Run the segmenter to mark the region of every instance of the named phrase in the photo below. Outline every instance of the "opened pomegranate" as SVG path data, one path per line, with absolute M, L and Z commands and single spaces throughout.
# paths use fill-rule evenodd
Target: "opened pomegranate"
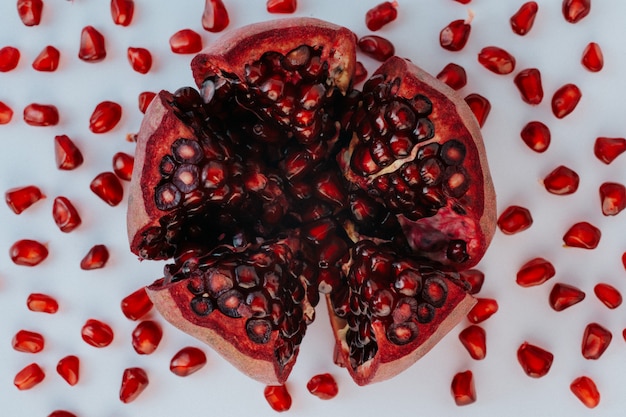
M 479 263 L 491 240 L 495 226 L 495 198 L 478 123 L 468 105 L 452 89 L 405 59 L 392 57 L 377 70 L 360 91 L 353 89 L 356 60 L 356 37 L 350 30 L 312 18 L 292 18 L 256 24 L 229 32 L 194 58 L 191 69 L 198 88 L 183 87 L 173 93 L 162 91 L 151 102 L 139 131 L 129 195 L 128 230 L 131 250 L 142 259 L 170 259 L 163 277 L 147 288 L 149 296 L 160 313 L 175 326 L 205 342 L 249 376 L 269 385 L 284 384 L 294 364 L 308 326 L 314 319 L 321 292 L 326 299 L 336 340 L 335 359 L 361 385 L 393 377 L 417 360 L 467 314 L 475 302 L 459 273 Z

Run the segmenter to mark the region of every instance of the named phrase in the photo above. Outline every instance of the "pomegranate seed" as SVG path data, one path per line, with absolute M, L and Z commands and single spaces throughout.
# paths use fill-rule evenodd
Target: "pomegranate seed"
M 378 61 L 385 61 L 395 54 L 395 47 L 388 39 L 375 35 L 368 35 L 358 39 L 358 47 L 364 54 Z
M 156 93 L 147 91 L 139 94 L 138 99 L 138 107 L 141 112 L 141 113 L 145 113 L 149 105 L 152 101 L 156 95 Z
M 610 182 L 604 182 L 599 188 L 602 212 L 606 216 L 612 216 L 616 215 L 626 208 L 626 187 L 622 184 Z
M 210 32 L 216 33 L 224 30 L 230 23 L 228 12 L 222 0 L 206 0 L 201 22 L 204 29 Z
M 132 20 L 134 13 L 134 0 L 111 0 L 111 14 L 113 22 L 117 25 L 124 26 L 129 26 Z
M 55 146 L 54 144 L 56 164 L 59 169 L 64 170 L 72 170 L 80 166 L 84 161 L 82 153 L 70 138 L 66 135 L 57 135 L 55 138 Z
M 81 336 L 84 341 L 90 345 L 99 348 L 106 347 L 112 343 L 114 336 L 113 331 L 109 325 L 101 321 L 94 319 L 88 319 L 81 329 Z
M 20 187 L 9 189 L 5 194 L 5 200 L 10 209 L 16 214 L 20 214 L 25 210 L 38 201 L 46 197 L 41 191 L 39 187 L 32 185 L 28 186 Z
M 497 225 L 504 234 L 509 235 L 515 234 L 523 231 L 529 228 L 533 222 L 532 216 L 529 210 L 520 206 L 512 205 L 503 211 L 498 218 Z
M 468 405 L 476 401 L 476 394 L 473 373 L 469 370 L 455 374 L 452 380 L 451 387 L 451 392 L 455 402 L 459 406 Z
M 95 177 L 90 184 L 90 189 L 99 197 L 104 201 L 111 206 L 116 206 L 123 200 L 123 187 L 118 177 L 113 172 L 103 172 Z
M 520 135 L 525 144 L 532 150 L 539 153 L 545 152 L 549 147 L 551 140 L 551 133 L 548 127 L 544 123 L 537 121 L 530 121 L 521 129 Z
M 60 54 L 59 50 L 52 46 L 46 46 L 39 54 L 35 59 L 32 64 L 33 69 L 44 72 L 53 72 L 57 70 L 59 63 L 60 58 Z
M 469 284 L 470 288 L 469 293 L 473 295 L 479 293 L 482 287 L 484 282 L 485 276 L 483 272 L 477 269 L 470 269 L 459 272 L 461 280 L 468 284 Z
M 622 297 L 620 292 L 614 287 L 608 284 L 604 283 L 600 283 L 594 286 L 594 292 L 598 299 L 605 305 L 610 309 L 614 309 L 618 307 L 622 304 Z
M 18 14 L 21 20 L 25 26 L 35 26 L 40 24 L 42 15 L 43 5 L 43 0 L 17 0 L 17 8 Z
M 80 263 L 80 268 L 84 270 L 90 270 L 99 269 L 103 268 L 106 264 L 109 258 L 109 252 L 106 246 L 100 244 L 98 245 L 94 245 L 83 258 Z
M 80 362 L 78 357 L 73 355 L 69 355 L 59 360 L 57 364 L 56 371 L 69 385 L 73 386 L 77 384 L 79 380 L 79 374 Z
M 489 318 L 498 311 L 498 305 L 496 300 L 488 298 L 477 298 L 477 302 L 467 315 L 469 321 L 475 324 L 481 323 Z
M 525 341 L 518 349 L 517 356 L 518 361 L 527 375 L 534 378 L 539 378 L 545 376 L 549 371 L 553 362 L 554 357 L 552 353 Z
M 35 103 L 31 103 L 24 108 L 23 115 L 24 120 L 28 125 L 35 126 L 53 126 L 58 124 L 59 120 L 59 114 L 57 108 L 52 105 L 41 104 Z
M 19 330 L 14 336 L 12 340 L 12 346 L 16 351 L 30 353 L 37 353 L 43 350 L 45 345 L 44 337 L 40 333 L 24 330 Z
M 457 64 L 453 63 L 449 63 L 436 76 L 439 80 L 443 82 L 453 89 L 458 90 L 465 86 L 467 82 L 467 77 L 465 69 L 461 66 Z
M 50 414 L 46 417 L 77 417 L 76 415 L 70 412 L 63 410 L 55 410 Z
M 106 55 L 106 49 L 104 36 L 92 26 L 86 26 L 81 30 L 80 46 L 78 56 L 83 61 L 92 63 L 99 62 L 105 59 Z
M 10 249 L 10 256 L 13 262 L 17 265 L 28 266 L 30 267 L 38 265 L 46 259 L 48 255 L 48 250 L 46 245 L 34 240 L 26 239 L 22 239 L 13 244 Z
M 563 240 L 566 246 L 587 249 L 595 249 L 599 243 L 601 236 L 601 232 L 598 228 L 587 222 L 580 222 L 575 224 L 567 231 L 563 237 Z
M 441 30 L 439 39 L 441 47 L 449 51 L 459 51 L 464 48 L 469 38 L 471 30 L 471 25 L 469 21 L 461 20 L 454 20 Z
M 365 20 L 367 28 L 371 31 L 377 31 L 387 24 L 393 21 L 397 18 L 397 11 L 398 3 L 394 0 L 393 2 L 387 1 L 381 3 L 368 10 L 366 13 Z
M 620 138 L 598 137 L 594 144 L 594 153 L 597 158 L 606 164 L 609 164 L 625 151 L 626 151 L 626 139 Z
M 32 388 L 42 382 L 45 377 L 45 374 L 41 367 L 36 363 L 31 363 L 33 364 L 28 365 L 21 370 L 17 373 L 14 379 L 14 385 L 20 390 L 27 390 Z
M 12 120 L 13 114 L 13 110 L 7 105 L 4 102 L 0 101 L 0 125 L 7 124 Z
M 472 358 L 476 360 L 483 360 L 486 356 L 486 332 L 482 327 L 475 325 L 470 325 L 459 333 L 459 338 L 464 347 L 465 347 Z
M 94 133 L 98 134 L 108 132 L 116 126 L 120 120 L 122 115 L 122 109 L 119 104 L 111 101 L 104 101 L 97 104 L 90 118 L 89 129 Z
M 134 71 L 139 73 L 144 74 L 148 73 L 151 68 L 152 64 L 152 56 L 149 50 L 139 47 L 129 47 L 127 50 L 127 57 L 130 64 Z
M 571 169 L 565 166 L 559 166 L 549 173 L 543 180 L 543 184 L 546 190 L 551 193 L 557 195 L 567 195 L 572 194 L 577 191 L 580 180 L 579 175 Z
M 202 39 L 200 35 L 196 32 L 190 29 L 182 29 L 170 37 L 169 42 L 172 52 L 180 54 L 191 54 L 199 52 L 202 50 Z
M 470 0 L 453 0 L 455 1 L 462 4 L 468 4 L 472 1 Z
M 334 398 L 338 393 L 338 388 L 337 383 L 333 376 L 328 373 L 314 375 L 307 383 L 307 388 L 310 393 L 316 396 L 321 399 L 326 400 Z
M 556 311 L 561 311 L 574 305 L 582 301 L 585 297 L 585 293 L 581 290 L 573 286 L 561 283 L 556 283 L 552 289 L 549 296 L 549 305 Z
M 121 304 L 121 309 L 125 317 L 131 320 L 138 320 L 147 314 L 154 305 L 148 296 L 145 287 L 142 287 L 122 299 Z
M 586 326 L 583 336 L 581 352 L 582 351 L 583 358 L 593 360 L 599 359 L 608 347 L 612 339 L 612 335 L 610 331 L 597 323 L 591 323 Z
M 53 314 L 57 312 L 59 307 L 57 301 L 52 297 L 48 295 L 39 293 L 31 293 L 27 299 L 27 308 L 34 312 L 41 312 L 49 314 Z
M 6 46 L 0 49 L 0 72 L 7 72 L 12 70 L 16 68 L 19 62 L 20 57 L 20 53 L 18 49 L 10 46 Z
M 200 349 L 193 347 L 185 347 L 174 355 L 170 362 L 170 371 L 176 375 L 183 377 L 185 377 L 194 373 L 203 367 L 207 361 L 205 353 Z
M 366 68 L 365 67 L 362 62 L 358 61 L 357 60 L 355 67 L 354 79 L 354 83 L 355 85 L 360 83 L 364 81 L 367 77 L 368 73 Z
M 591 0 L 563 0 L 562 7 L 562 12 L 565 19 L 567 21 L 570 23 L 577 23 L 589 14 L 591 7 Z
M 570 114 L 576 107 L 582 96 L 580 89 L 574 84 L 569 83 L 563 86 L 554 93 L 552 100 L 552 111 L 555 116 L 560 119 Z
M 545 259 L 540 257 L 538 257 L 527 262 L 521 267 L 517 273 L 516 280 L 517 284 L 523 287 L 528 287 L 540 285 L 555 276 L 555 269 L 552 263 Z
M 147 387 L 149 383 L 148 377 L 145 371 L 142 368 L 135 367 L 124 369 L 119 395 L 120 400 L 124 403 L 129 403 L 135 400 Z
M 129 181 L 131 180 L 134 163 L 134 158 L 133 156 L 123 152 L 117 152 L 113 157 L 112 164 L 114 173 L 122 180 Z
M 586 407 L 590 408 L 594 408 L 599 404 L 600 398 L 600 394 L 594 381 L 590 378 L 586 376 L 582 376 L 577 378 L 570 384 L 570 388 L 572 392 Z
M 82 221 L 78 212 L 69 199 L 63 196 L 60 196 L 54 199 L 52 211 L 53 218 L 56 224 L 62 232 L 69 233 L 78 227 Z
M 266 4 L 266 8 L 269 13 L 294 13 L 297 8 L 297 0 L 267 0 Z
M 530 1 L 523 4 L 518 10 L 510 19 L 510 24 L 513 32 L 521 36 L 526 35 L 531 29 L 534 23 L 536 15 L 538 11 L 538 4 L 534 1 Z
M 480 127 L 482 128 L 486 121 L 491 109 L 491 105 L 488 99 L 476 93 L 472 93 L 463 98 L 468 105 L 472 111 L 478 122 Z
M 583 66 L 587 69 L 592 72 L 599 72 L 603 68 L 604 64 L 603 54 L 601 49 L 599 45 L 594 42 L 590 42 L 585 48 L 583 52 L 581 62 Z
M 514 81 L 521 95 L 522 100 L 527 103 L 533 105 L 539 104 L 543 99 L 544 94 L 542 84 L 540 71 L 535 68 L 529 68 L 521 71 L 515 76 Z
M 151 354 L 156 350 L 162 338 L 163 333 L 161 327 L 157 322 L 151 320 L 147 320 L 139 323 L 132 333 L 132 345 L 135 351 L 139 354 Z
M 495 46 L 490 46 L 482 48 L 478 55 L 478 61 L 482 66 L 491 71 L 501 75 L 510 74 L 515 68 L 516 60 L 510 53 L 503 49 Z
M 278 412 L 281 412 L 289 410 L 292 404 L 292 399 L 290 394 L 287 389 L 286 385 L 267 385 L 264 390 L 264 395 L 268 403 L 272 409 Z

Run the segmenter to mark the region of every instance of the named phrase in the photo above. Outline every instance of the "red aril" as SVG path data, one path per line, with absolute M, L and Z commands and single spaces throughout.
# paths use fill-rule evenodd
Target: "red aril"
M 457 64 L 453 63 L 449 63 L 438 73 L 436 77 L 443 82 L 455 90 L 459 90 L 467 84 L 467 75 L 465 69 L 461 66 Z
M 510 19 L 510 24 L 513 32 L 521 36 L 526 35 L 530 31 L 533 26 L 538 10 L 538 4 L 534 1 L 528 1 L 522 5 Z
M 74 355 L 69 355 L 60 359 L 57 364 L 56 371 L 70 386 L 74 386 L 78 383 L 80 374 L 79 372 L 80 368 L 80 361 L 78 357 Z
M 40 24 L 42 16 L 43 6 L 43 0 L 17 0 L 17 8 L 18 14 L 21 20 L 25 26 L 36 26 Z
M 21 370 L 15 375 L 13 383 L 17 388 L 19 390 L 27 390 L 32 388 L 42 382 L 45 377 L 45 374 L 41 367 L 36 363 L 31 363 L 33 364 L 28 365 Z
M 610 309 L 614 309 L 618 307 L 622 304 L 623 299 L 621 293 L 613 286 L 609 284 L 605 283 L 599 283 L 594 286 L 594 292 L 598 299 L 605 305 Z
M 599 359 L 609 346 L 612 339 L 612 333 L 607 329 L 597 323 L 591 323 L 586 326 L 583 336 L 581 349 L 583 358 L 593 360 Z
M 170 371 L 176 375 L 181 377 L 185 377 L 194 373 L 201 369 L 206 363 L 207 359 L 205 354 L 202 350 L 195 347 L 185 347 L 176 353 L 172 358 L 170 362 Z
M 582 301 L 585 297 L 585 293 L 578 288 L 571 285 L 560 283 L 556 283 L 549 294 L 549 305 L 556 311 L 562 311 Z
M 24 108 L 23 115 L 23 119 L 28 125 L 35 126 L 53 126 L 59 124 L 59 116 L 58 109 L 53 105 L 35 103 L 31 103 Z
M 367 70 L 361 61 L 357 61 L 355 65 L 355 69 L 354 80 L 355 85 L 360 83 L 366 80 L 368 74 Z
M 522 100 L 527 103 L 533 105 L 539 105 L 543 99 L 544 94 L 542 85 L 541 74 L 539 70 L 535 68 L 528 68 L 521 71 L 515 76 L 514 81 L 521 95 Z
M 542 284 L 555 275 L 555 269 L 552 263 L 544 258 L 538 257 L 527 262 L 517 271 L 516 280 L 517 284 L 523 287 L 528 287 Z
M 589 14 L 591 7 L 591 0 L 563 0 L 562 5 L 562 13 L 566 21 L 570 23 L 577 23 Z
M 387 24 L 393 21 L 397 18 L 397 11 L 398 3 L 394 0 L 393 2 L 387 1 L 380 3 L 367 11 L 365 17 L 365 21 L 367 28 L 371 31 L 377 31 Z
M 71 201 L 66 197 L 60 196 L 54 199 L 52 210 L 52 215 L 56 225 L 57 225 L 62 232 L 69 233 L 78 227 L 82 222 L 81 218 L 77 210 Z
M 120 400 L 124 403 L 129 403 L 133 401 L 147 388 L 149 381 L 147 374 L 142 368 L 136 367 L 124 369 L 119 394 Z
M 316 396 L 321 399 L 326 400 L 334 398 L 338 393 L 338 387 L 337 383 L 335 379 L 332 375 L 328 373 L 314 375 L 307 383 L 307 390 L 312 394 Z
M 145 74 L 148 73 L 152 66 L 152 56 L 149 50 L 145 48 L 137 47 L 128 47 L 127 52 L 127 57 L 130 64 L 133 70 L 141 74 Z
M 546 190 L 552 194 L 559 195 L 567 195 L 572 194 L 577 191 L 580 181 L 579 175 L 573 170 L 565 166 L 561 165 L 556 168 L 544 177 L 543 184 Z
M 292 404 L 292 399 L 285 384 L 281 385 L 269 385 L 265 387 L 264 391 L 264 395 L 268 403 L 272 409 L 278 412 L 282 412 L 286 411 L 290 409 Z
M 19 62 L 20 57 L 20 53 L 18 49 L 9 45 L 4 47 L 0 48 L 0 72 L 7 72 L 12 70 L 16 68 Z
M 55 410 L 46 417 L 77 417 L 76 415 L 68 411 L 64 410 Z
M 145 113 L 147 108 L 152 101 L 156 95 L 156 93 L 148 91 L 144 91 L 146 92 L 141 92 L 138 96 L 138 107 L 141 112 L 141 113 Z
M 111 0 L 111 14 L 114 24 L 122 26 L 129 26 L 132 20 L 134 13 L 134 0 Z
M 529 376 L 535 378 L 539 378 L 545 376 L 549 371 L 553 363 L 554 355 L 550 352 L 542 348 L 524 341 L 524 343 L 517 349 L 517 358 L 524 372 Z
M 90 117 L 89 124 L 89 128 L 92 132 L 97 134 L 109 132 L 111 130 L 118 124 L 122 116 L 122 108 L 118 103 L 110 101 L 104 101 L 97 104 Z
M 54 146 L 56 166 L 61 170 L 73 170 L 80 166 L 84 161 L 82 153 L 72 140 L 66 135 L 57 135 L 54 139 Z
M 99 320 L 93 319 L 88 319 L 82 327 L 81 334 L 82 339 L 88 344 L 97 348 L 102 348 L 110 345 L 114 339 L 114 335 L 113 331 L 109 325 Z
M 82 29 L 81 33 L 78 58 L 84 61 L 93 63 L 102 61 L 106 56 L 105 38 L 94 26 L 87 26 Z
M 32 185 L 27 186 L 12 188 L 5 192 L 5 200 L 10 209 L 16 214 L 20 214 L 35 203 L 44 198 L 45 196 L 39 187 Z
M 614 216 L 620 213 L 626 206 L 626 188 L 623 184 L 611 182 L 605 182 L 599 187 L 599 191 L 602 213 L 606 216 Z
M 521 129 L 520 135 L 525 144 L 532 150 L 539 153 L 545 152 L 548 148 L 551 142 L 551 133 L 549 128 L 544 123 L 537 121 L 530 121 Z
M 481 128 L 483 127 L 486 121 L 491 109 L 491 104 L 487 98 L 477 93 L 472 93 L 463 98 L 472 111 Z
M 455 1 L 462 4 L 468 4 L 472 1 L 470 0 L 453 0 Z
M 575 396 L 588 408 L 595 408 L 599 404 L 600 400 L 600 394 L 594 381 L 590 378 L 586 376 L 582 376 L 575 379 L 570 385 L 570 389 Z
M 0 102 L 0 125 L 8 124 L 12 119 L 13 115 L 13 111 L 8 105 L 1 101 Z
M 39 333 L 31 331 L 23 330 L 19 330 L 14 336 L 12 340 L 12 345 L 13 349 L 20 352 L 33 353 L 37 353 L 43 350 L 45 345 L 44 337 Z
M 80 263 L 80 268 L 83 270 L 89 270 L 100 269 L 104 267 L 109 259 L 109 252 L 106 246 L 101 244 L 97 244 L 99 245 L 94 245 L 82 259 Z
M 469 293 L 473 295 L 479 293 L 482 288 L 484 282 L 485 276 L 483 272 L 477 269 L 471 269 L 459 272 L 461 280 L 469 285 Z
M 294 13 L 297 8 L 297 0 L 267 0 L 266 4 L 266 8 L 269 13 L 274 13 L 287 14 Z
M 46 245 L 34 240 L 26 239 L 22 239 L 15 242 L 11 247 L 9 252 L 12 260 L 16 265 L 28 266 L 30 267 L 38 265 L 46 259 L 48 255 L 48 250 Z
M 227 10 L 222 0 L 205 0 L 205 4 L 201 22 L 204 29 L 214 33 L 220 32 L 228 26 L 230 22 Z
M 626 139 L 622 138 L 604 137 L 597 137 L 594 146 L 594 153 L 597 158 L 606 164 L 609 164 L 625 151 L 626 151 Z
M 468 21 L 460 19 L 451 22 L 441 30 L 439 39 L 441 47 L 449 51 L 459 51 L 464 48 L 469 38 L 471 30 L 470 18 Z
M 495 299 L 487 298 L 477 298 L 477 302 L 467 315 L 467 319 L 474 324 L 478 324 L 486 320 L 498 311 L 498 304 Z
M 162 338 L 163 334 L 161 326 L 156 322 L 151 320 L 147 320 L 139 323 L 132 332 L 131 342 L 134 349 L 138 354 L 145 355 L 153 353 L 157 348 Z
M 387 39 L 377 35 L 368 35 L 362 37 L 358 40 L 357 44 L 361 52 L 370 57 L 378 61 L 383 62 L 385 61 L 395 54 L 395 46 Z
M 451 384 L 451 393 L 456 404 L 456 405 L 461 406 L 472 404 L 476 401 L 476 393 L 473 373 L 469 370 L 457 373 L 453 377 Z
M 587 222 L 580 222 L 571 226 L 566 232 L 563 237 L 563 240 L 566 246 L 587 249 L 595 249 L 599 243 L 601 236 L 601 230 Z
M 169 44 L 172 52 L 179 54 L 193 54 L 202 51 L 202 37 L 196 32 L 190 29 L 182 29 L 172 35 L 169 40 Z
M 500 47 L 492 46 L 486 46 L 478 54 L 478 62 L 484 67 L 494 73 L 501 75 L 509 74 L 514 71 L 516 62 L 515 58 L 508 52 Z
M 583 66 L 587 69 L 592 72 L 599 72 L 603 68 L 604 64 L 604 60 L 602 51 L 600 46 L 595 42 L 590 42 L 585 48 L 582 55 L 581 62 Z
M 506 235 L 510 235 L 518 233 L 528 229 L 533 223 L 533 219 L 531 213 L 527 208 L 515 205 L 513 205 L 506 208 L 498 217 L 497 224 L 501 231 Z
M 559 119 L 563 118 L 570 114 L 577 106 L 582 96 L 580 89 L 575 84 L 569 83 L 556 90 L 552 98 L 551 104 L 553 113 Z
M 57 312 L 59 307 L 58 303 L 55 298 L 45 294 L 39 293 L 31 293 L 28 297 L 26 302 L 28 310 L 35 312 L 40 312 L 49 314 L 53 314 Z
M 104 172 L 97 175 L 90 184 L 90 189 L 105 202 L 111 206 L 117 206 L 122 201 L 124 193 L 123 187 L 118 177 L 113 172 Z
M 472 358 L 476 360 L 483 360 L 486 356 L 486 332 L 482 327 L 475 325 L 471 325 L 463 329 L 459 334 L 459 339 Z
M 60 58 L 60 54 L 59 50 L 52 46 L 48 45 L 43 49 L 35 59 L 32 64 L 33 69 L 44 72 L 54 72 L 58 67 Z
M 121 180 L 130 181 L 134 164 L 134 157 L 127 153 L 122 152 L 118 152 L 113 156 L 112 163 L 113 171 Z
M 142 287 L 123 298 L 121 302 L 121 309 L 124 316 L 131 320 L 138 320 L 145 316 L 152 308 L 153 304 L 147 294 L 145 287 Z

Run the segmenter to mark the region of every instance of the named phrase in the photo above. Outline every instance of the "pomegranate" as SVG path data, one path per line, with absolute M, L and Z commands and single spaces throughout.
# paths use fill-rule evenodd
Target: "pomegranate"
M 161 91 L 150 104 L 138 133 L 133 173 L 129 190 L 128 231 L 131 251 L 143 259 L 168 260 L 163 276 L 146 289 L 157 310 L 173 325 L 207 343 L 244 373 L 270 386 L 283 386 L 295 362 L 308 326 L 314 319 L 321 292 L 327 304 L 336 341 L 335 360 L 361 385 L 392 378 L 422 356 L 470 311 L 475 302 L 459 273 L 479 263 L 493 236 L 496 221 L 495 196 L 477 120 L 464 99 L 446 85 L 403 58 L 390 57 L 359 90 L 352 89 L 356 64 L 356 35 L 344 28 L 312 18 L 290 18 L 251 25 L 228 33 L 191 60 L 193 76 L 198 88 L 182 87 L 173 93 Z

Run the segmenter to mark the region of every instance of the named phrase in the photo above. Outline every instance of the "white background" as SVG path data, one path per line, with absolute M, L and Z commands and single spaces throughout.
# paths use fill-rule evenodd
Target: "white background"
M 626 3 L 620 0 L 594 1 L 591 14 L 574 26 L 562 18 L 560 0 L 538 1 L 540 8 L 533 30 L 523 38 L 512 33 L 508 20 L 523 1 L 473 0 L 468 6 L 449 0 L 399 0 L 399 19 L 378 33 L 394 41 L 398 53 L 435 74 L 449 61 L 465 66 L 470 81 L 460 94 L 479 93 L 491 100 L 492 110 L 483 130 L 498 197 L 498 214 L 513 203 L 529 208 L 535 221 L 529 230 L 510 237 L 497 232 L 489 252 L 478 267 L 487 275 L 481 296 L 496 298 L 501 309 L 483 325 L 487 333 L 488 354 L 482 362 L 471 359 L 458 340 L 458 333 L 467 323 L 460 324 L 428 355 L 393 381 L 357 388 L 346 372 L 332 364 L 332 338 L 324 309 L 319 307 L 317 321 L 309 328 L 297 364 L 288 383 L 294 401 L 290 414 L 301 416 L 341 415 L 526 416 L 622 415 L 626 407 L 626 358 L 624 305 L 611 312 L 592 294 L 595 283 L 607 282 L 626 292 L 626 278 L 620 258 L 625 249 L 626 214 L 605 218 L 600 211 L 598 188 L 603 181 L 625 181 L 626 155 L 607 167 L 592 155 L 596 136 L 624 136 L 624 79 L 626 60 L 623 31 Z M 201 29 L 202 0 L 159 1 L 136 0 L 135 17 L 130 27 L 114 26 L 106 0 L 46 0 L 41 26 L 28 28 L 19 21 L 13 0 L 0 2 L 0 46 L 15 45 L 23 55 L 17 70 L 0 74 L 0 99 L 16 111 L 12 123 L 0 127 L 0 190 L 35 183 L 48 197 L 17 217 L 3 204 L 0 208 L 0 402 L 2 416 L 46 416 L 55 409 L 66 409 L 84 417 L 178 416 L 191 415 L 271 416 L 275 414 L 264 401 L 262 385 L 243 376 L 207 347 L 208 364 L 189 378 L 175 377 L 168 369 L 170 357 L 183 346 L 200 344 L 166 324 L 153 312 L 150 317 L 163 323 L 165 337 L 155 354 L 140 357 L 132 349 L 129 336 L 136 324 L 123 317 L 118 304 L 125 295 L 161 276 L 162 263 L 139 262 L 126 248 L 125 203 L 111 208 L 89 191 L 89 182 L 98 173 L 111 170 L 111 157 L 116 151 L 134 152 L 125 135 L 137 131 L 142 116 L 137 108 L 137 95 L 144 90 L 174 89 L 192 83 L 188 55 L 175 55 L 169 50 L 168 39 L 177 30 L 190 27 L 201 33 L 206 45 L 218 37 Z M 300 0 L 297 15 L 318 17 L 348 26 L 360 36 L 367 34 L 363 15 L 379 1 Z M 516 360 L 516 349 L 525 340 L 551 350 L 556 355 L 550 374 L 538 380 L 525 376 Z M 49 244 L 50 257 L 35 269 L 12 265 L 7 253 L 12 242 L 22 238 L 38 239 Z M 555 264 L 557 276 L 542 286 L 524 289 L 515 284 L 515 273 L 524 262 L 536 256 L 544 256 Z M 602 229 L 603 237 L 596 251 L 563 248 L 561 237 L 571 224 L 585 219 Z M 439 31 L 450 21 L 467 17 L 469 8 L 475 13 L 469 42 L 462 52 L 447 52 L 438 45 Z M 589 322 L 598 322 L 612 331 L 614 340 L 598 361 L 585 360 L 579 352 L 583 330 Z M 514 73 L 529 66 L 541 69 L 546 98 L 536 107 L 523 103 L 513 82 Z M 95 136 L 88 129 L 89 116 L 97 103 L 104 100 L 118 101 L 125 111 L 120 124 L 110 133 Z M 573 196 L 548 195 L 540 181 L 547 173 L 563 163 L 581 174 L 580 188 Z M 102 63 L 88 64 L 77 59 L 80 30 L 91 24 L 106 36 L 108 56 Z M 75 172 L 58 171 L 54 164 L 53 136 L 67 133 L 82 150 L 86 163 Z M 475 59 L 482 46 L 502 46 L 517 58 L 516 72 L 500 77 L 482 68 Z M 52 200 L 60 194 L 72 199 L 80 212 L 84 223 L 70 235 L 59 232 L 51 217 Z M 123 405 L 118 398 L 122 371 L 134 365 L 147 370 L 151 384 L 135 402 Z M 584 94 L 577 110 L 561 121 L 550 112 L 550 98 L 556 89 L 568 82 L 576 83 Z M 224 0 L 231 16 L 231 27 L 271 18 L 263 0 Z M 38 129 L 24 124 L 21 110 L 31 102 L 56 104 L 62 117 L 59 126 Z M 547 296 L 555 281 L 576 285 L 588 294 L 583 302 L 558 314 L 548 306 Z M 82 342 L 79 329 L 89 317 L 109 322 L 116 334 L 112 346 L 99 350 Z M 531 152 L 520 139 L 519 130 L 530 120 L 544 121 L 552 131 L 553 142 L 545 154 Z M 458 408 L 449 393 L 453 374 L 468 369 L 474 372 L 478 402 Z M 571 380 L 583 374 L 595 379 L 603 397 L 597 409 L 589 412 L 568 389 Z M 339 382 L 340 394 L 326 403 L 308 393 L 305 386 L 310 376 L 330 371 Z M 10 340 L 20 328 L 41 332 L 47 340 L 44 351 L 34 355 L 13 351 Z M 19 392 L 13 385 L 13 376 L 30 362 L 40 363 L 47 375 L 44 382 L 29 391 Z M 54 372 L 58 359 L 73 353 L 82 359 L 80 383 L 71 388 Z M 133 72 L 125 57 L 127 46 L 147 47 L 154 55 L 154 67 L 147 76 Z M 103 270 L 81 271 L 78 262 L 93 244 L 107 244 L 112 258 Z M 39 73 L 30 68 L 34 57 L 49 43 L 61 51 L 61 65 L 55 73 Z M 24 303 L 31 292 L 45 292 L 57 297 L 61 307 L 55 316 L 30 312 Z M 607 63 L 601 73 L 590 73 L 580 65 L 581 52 L 590 40 L 600 43 Z M 362 58 L 372 71 L 374 62 Z

